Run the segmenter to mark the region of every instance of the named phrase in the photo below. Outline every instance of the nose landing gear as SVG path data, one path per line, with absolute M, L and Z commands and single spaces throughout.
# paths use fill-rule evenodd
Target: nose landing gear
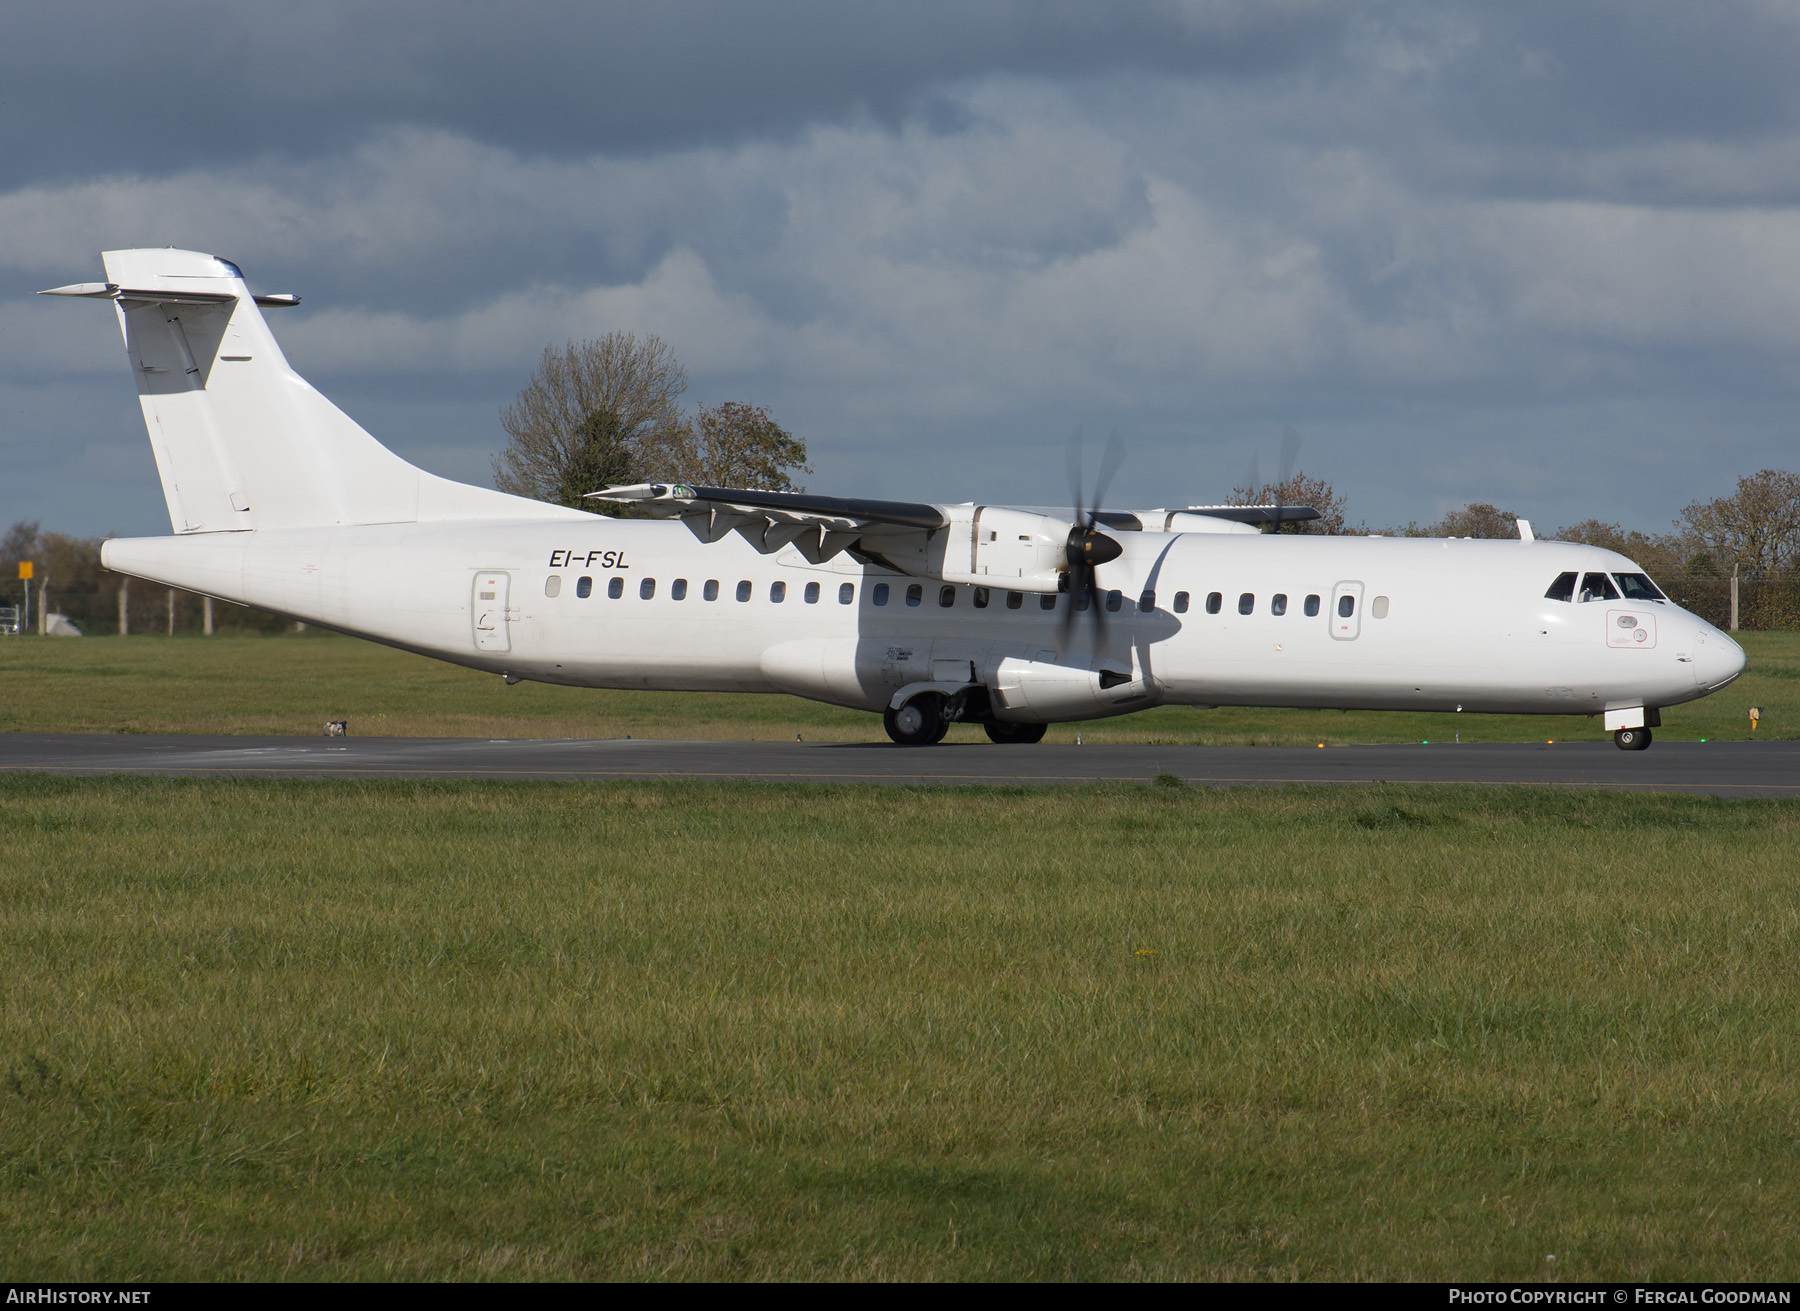
M 1616 746 L 1622 750 L 1646 750 L 1652 743 L 1652 732 L 1647 726 L 1616 729 L 1613 735 Z

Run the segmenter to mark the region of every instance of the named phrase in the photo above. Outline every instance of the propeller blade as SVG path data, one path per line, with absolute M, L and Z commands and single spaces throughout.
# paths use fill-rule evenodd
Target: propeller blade
M 1068 441 L 1067 458 L 1074 522 L 1065 544 L 1069 602 L 1062 617 L 1062 639 L 1065 646 L 1071 636 L 1080 602 L 1085 598 L 1097 627 L 1104 627 L 1103 601 L 1098 588 L 1096 568 L 1121 556 L 1122 544 L 1098 529 L 1098 515 L 1107 488 L 1126 456 L 1125 444 L 1116 430 L 1110 432 L 1090 503 L 1083 497 L 1083 430 L 1078 425 Z
M 1115 428 L 1109 435 L 1097 477 L 1089 515 L 1090 528 L 1095 522 L 1095 513 L 1102 508 L 1105 495 L 1111 481 L 1124 461 L 1126 453 L 1125 444 Z
M 1070 489 L 1070 501 L 1076 520 L 1080 520 L 1083 503 L 1082 486 L 1084 433 L 1081 426 L 1077 425 L 1071 434 L 1066 447 L 1066 458 Z
M 1276 507 L 1276 519 L 1274 530 L 1279 533 L 1283 519 L 1282 511 L 1288 498 L 1290 486 L 1293 479 L 1302 439 L 1298 431 L 1289 425 L 1284 432 L 1281 453 L 1280 480 L 1276 485 L 1273 499 Z
M 1287 483 L 1293 476 L 1302 440 L 1300 433 L 1291 426 L 1285 429 L 1281 451 L 1281 462 L 1280 471 L 1282 484 Z

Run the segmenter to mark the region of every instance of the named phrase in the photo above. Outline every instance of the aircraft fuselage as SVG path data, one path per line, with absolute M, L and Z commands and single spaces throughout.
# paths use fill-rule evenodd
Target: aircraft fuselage
M 1639 572 L 1629 559 L 1597 548 L 1554 542 L 1123 532 L 1121 558 L 1100 568 L 1096 610 L 1068 615 L 1075 598 L 952 584 L 896 573 L 845 554 L 815 566 L 790 547 L 765 556 L 735 536 L 706 545 L 680 523 L 594 518 L 359 525 L 111 540 L 106 566 L 512 678 L 599 688 L 781 692 L 878 712 L 909 686 L 990 688 L 996 718 L 1040 722 L 1108 717 L 1163 703 L 1584 714 L 1678 705 L 1724 685 L 1744 668 L 1742 649 L 1711 625 L 1667 600 L 1550 600 L 1545 591 L 1562 572 Z

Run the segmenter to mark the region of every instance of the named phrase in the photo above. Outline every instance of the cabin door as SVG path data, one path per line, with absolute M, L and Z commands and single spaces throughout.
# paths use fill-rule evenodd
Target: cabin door
M 505 653 L 510 651 L 510 636 L 508 620 L 508 600 L 510 576 L 507 572 L 490 571 L 478 573 L 474 578 L 472 598 L 473 631 L 477 651 Z
M 1355 640 L 1359 636 L 1363 595 L 1363 584 L 1359 581 L 1341 581 L 1334 587 L 1331 606 L 1328 616 L 1332 638 L 1343 641 Z

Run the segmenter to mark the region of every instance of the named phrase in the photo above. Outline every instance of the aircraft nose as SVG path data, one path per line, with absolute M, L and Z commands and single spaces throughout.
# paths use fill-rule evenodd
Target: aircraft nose
M 1747 656 L 1740 646 L 1722 632 L 1709 626 L 1696 643 L 1694 676 L 1698 685 L 1709 691 L 1717 690 L 1737 678 L 1747 666 Z

